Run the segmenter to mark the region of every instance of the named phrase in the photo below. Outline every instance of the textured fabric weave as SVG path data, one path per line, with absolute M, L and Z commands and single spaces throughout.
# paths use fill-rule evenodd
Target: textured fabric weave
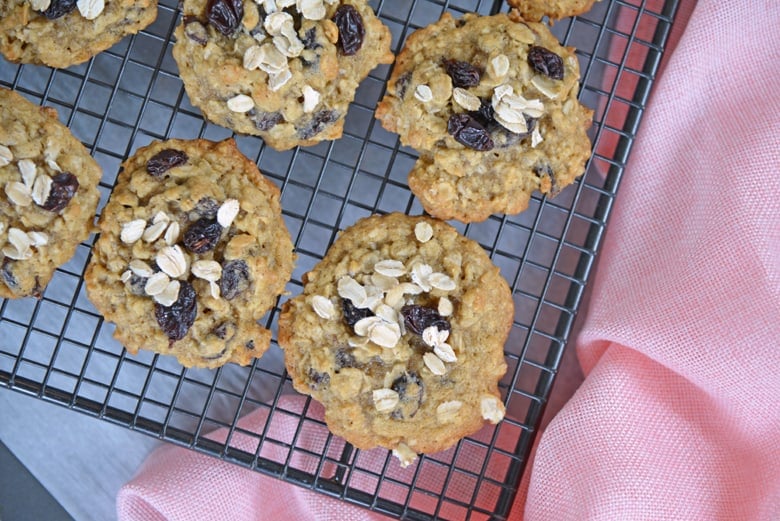
M 541 435 L 531 470 L 523 482 L 510 518 L 534 520 L 599 519 L 780 520 L 780 137 L 780 4 L 775 1 L 731 2 L 682 0 L 677 28 L 687 27 L 666 65 L 644 119 L 611 220 L 585 324 L 576 345 L 586 379 Z M 369 520 L 383 517 L 182 448 L 167 445 L 154 453 L 118 496 L 119 520 L 276 520 Z M 262 429 L 266 413 L 258 410 L 242 420 L 241 425 L 254 433 Z M 297 423 L 292 416 L 273 425 L 279 433 L 294 432 Z
M 527 519 L 678 519 L 693 520 L 780 519 L 780 101 L 780 37 L 780 5 L 776 2 L 699 1 L 686 29 L 657 86 L 618 198 L 603 250 L 587 320 L 578 339 L 578 354 L 587 379 L 542 435 L 533 469 L 525 512 Z

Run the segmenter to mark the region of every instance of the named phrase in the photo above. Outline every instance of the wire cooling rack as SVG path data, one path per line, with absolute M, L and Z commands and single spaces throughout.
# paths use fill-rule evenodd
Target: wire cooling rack
M 144 352 L 132 357 L 111 337 L 113 330 L 87 300 L 82 277 L 95 237 L 80 245 L 73 259 L 57 271 L 41 299 L 0 300 L 0 385 L 166 440 L 392 516 L 410 519 L 506 519 L 583 293 L 674 17 L 677 0 L 603 0 L 584 16 L 555 23 L 553 31 L 565 45 L 576 46 L 582 72 L 581 101 L 596 111 L 590 136 L 595 147 L 585 177 L 552 200 L 534 196 L 527 211 L 517 216 L 494 216 L 482 223 L 456 227 L 487 250 L 512 287 L 516 311 L 505 353 L 509 369 L 500 386 L 509 414 L 498 426 L 485 428 L 448 451 L 423 457 L 403 470 L 384 448 L 361 452 L 328 433 L 317 404 L 295 394 L 284 371 L 283 358 L 275 341 L 267 354 L 248 368 L 230 365 L 217 370 L 184 369 L 170 358 Z M 228 130 L 206 123 L 188 100 L 171 56 L 172 34 L 179 16 L 176 0 L 161 0 L 158 18 L 152 26 L 82 65 L 63 70 L 10 64 L 0 58 L 0 83 L 41 104 L 52 106 L 103 167 L 101 208 L 106 203 L 122 160 L 154 139 L 202 137 L 215 140 L 231 137 Z M 372 213 L 423 211 L 406 186 L 406 175 L 417 157 L 373 119 L 374 108 L 384 91 L 391 67 L 380 66 L 363 82 L 347 117 L 344 137 L 334 142 L 277 153 L 253 137 L 236 137 L 241 150 L 281 187 L 284 217 L 297 246 L 298 264 L 287 289 L 292 296 L 301 291 L 301 276 L 319 261 L 339 230 Z M 370 2 L 391 30 L 396 52 L 411 32 L 438 19 L 444 11 L 491 13 L 504 9 L 503 2 L 470 0 L 390 0 Z M 262 320 L 275 332 L 278 306 Z M 252 410 L 256 419 L 252 426 L 238 420 Z

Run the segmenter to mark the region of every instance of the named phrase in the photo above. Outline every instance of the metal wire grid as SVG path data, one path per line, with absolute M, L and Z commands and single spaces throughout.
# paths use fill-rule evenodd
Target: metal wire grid
M 583 179 L 551 201 L 535 195 L 527 211 L 517 216 L 494 216 L 483 223 L 456 226 L 488 251 L 512 287 L 517 314 L 506 348 L 507 374 L 500 385 L 509 414 L 497 427 L 486 428 L 447 451 L 423 457 L 414 466 L 402 470 L 386 450 L 359 451 L 328 433 L 317 404 L 295 394 L 284 371 L 281 352 L 275 342 L 267 354 L 248 368 L 229 365 L 215 371 L 183 368 L 169 358 L 144 352 L 130 357 L 111 336 L 113 326 L 103 321 L 86 298 L 82 278 L 94 237 L 80 245 L 73 259 L 58 270 L 41 299 L 0 300 L 0 382 L 7 387 L 224 459 L 380 512 L 409 519 L 506 519 L 589 275 L 615 194 L 674 18 L 677 0 L 605 0 L 584 16 L 555 23 L 553 30 L 564 44 L 577 46 L 582 72 L 581 100 L 596 111 L 591 133 L 595 151 Z M 161 0 L 157 22 L 82 65 L 63 70 L 10 64 L 0 58 L 0 83 L 41 104 L 52 106 L 103 167 L 101 209 L 109 196 L 120 163 L 138 147 L 165 137 L 223 139 L 232 133 L 203 121 L 199 111 L 189 104 L 170 53 L 178 12 L 175 0 Z M 368 214 L 400 211 L 415 214 L 423 211 L 406 186 L 406 176 L 417 156 L 372 119 L 391 69 L 382 65 L 363 82 L 348 115 L 342 140 L 280 153 L 267 148 L 256 137 L 236 137 L 241 150 L 256 161 L 264 173 L 281 186 L 284 217 L 297 246 L 298 264 L 287 290 L 294 295 L 301 291 L 301 276 L 318 262 L 339 231 Z M 396 52 L 410 32 L 438 19 L 445 10 L 458 16 L 465 12 L 493 13 L 501 9 L 502 1 L 390 0 L 370 2 L 393 33 Z M 277 306 L 263 321 L 276 332 Z M 253 410 L 255 424 L 238 422 Z

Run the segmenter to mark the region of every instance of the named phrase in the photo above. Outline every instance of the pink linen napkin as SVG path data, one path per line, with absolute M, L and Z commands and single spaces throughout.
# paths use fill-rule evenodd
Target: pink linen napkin
M 576 344 L 586 378 L 582 386 L 547 427 L 537 446 L 531 472 L 525 475 L 511 519 L 668 519 L 780 519 L 780 172 L 780 36 L 780 4 L 774 1 L 732 2 L 682 0 L 680 28 L 693 8 L 690 21 L 658 84 L 625 175 L 603 251 L 586 322 Z M 119 520 L 283 519 L 330 520 L 372 520 L 384 517 L 189 450 L 169 445 L 158 449 L 119 493 L 117 507 Z M 248 431 L 260 432 L 267 414 L 259 409 L 240 421 Z M 281 433 L 294 432 L 297 422 L 291 417 L 272 426 Z M 237 437 L 232 443 L 253 451 L 256 440 Z M 301 397 L 284 397 L 285 407 L 298 408 Z
M 780 101 L 780 2 L 728 2 L 700 0 L 657 86 L 616 203 L 594 285 L 590 309 L 577 343 L 580 362 L 587 377 L 582 386 L 546 429 L 537 448 L 526 502 L 526 519 L 593 519 L 780 520 Z

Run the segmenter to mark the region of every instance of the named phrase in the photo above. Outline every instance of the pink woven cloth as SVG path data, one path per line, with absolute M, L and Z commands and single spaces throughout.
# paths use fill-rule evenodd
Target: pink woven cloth
M 780 520 L 780 76 L 780 3 L 775 1 L 731 2 L 700 0 L 657 86 L 619 194 L 603 250 L 587 319 L 577 342 L 579 359 L 587 379 L 547 428 L 537 448 L 525 509 L 526 519 Z
M 780 4 L 774 0 L 736 2 L 683 0 L 681 28 L 689 14 L 690 20 L 657 85 L 623 181 L 602 253 L 587 318 L 577 341 L 577 351 L 586 378 L 580 388 L 547 427 L 538 444 L 530 474 L 526 473 L 511 519 L 708 520 L 780 520 L 780 98 Z M 118 495 L 119 520 L 363 520 L 384 519 L 364 510 L 169 444 L 156 451 Z M 266 415 L 258 410 L 241 421 L 248 430 L 262 429 Z M 295 429 L 283 421 L 271 424 L 279 433 Z M 290 397 L 286 406 L 295 407 L 302 398 Z M 253 451 L 252 440 L 237 440 Z M 311 434 L 310 443 L 319 444 L 318 434 Z

